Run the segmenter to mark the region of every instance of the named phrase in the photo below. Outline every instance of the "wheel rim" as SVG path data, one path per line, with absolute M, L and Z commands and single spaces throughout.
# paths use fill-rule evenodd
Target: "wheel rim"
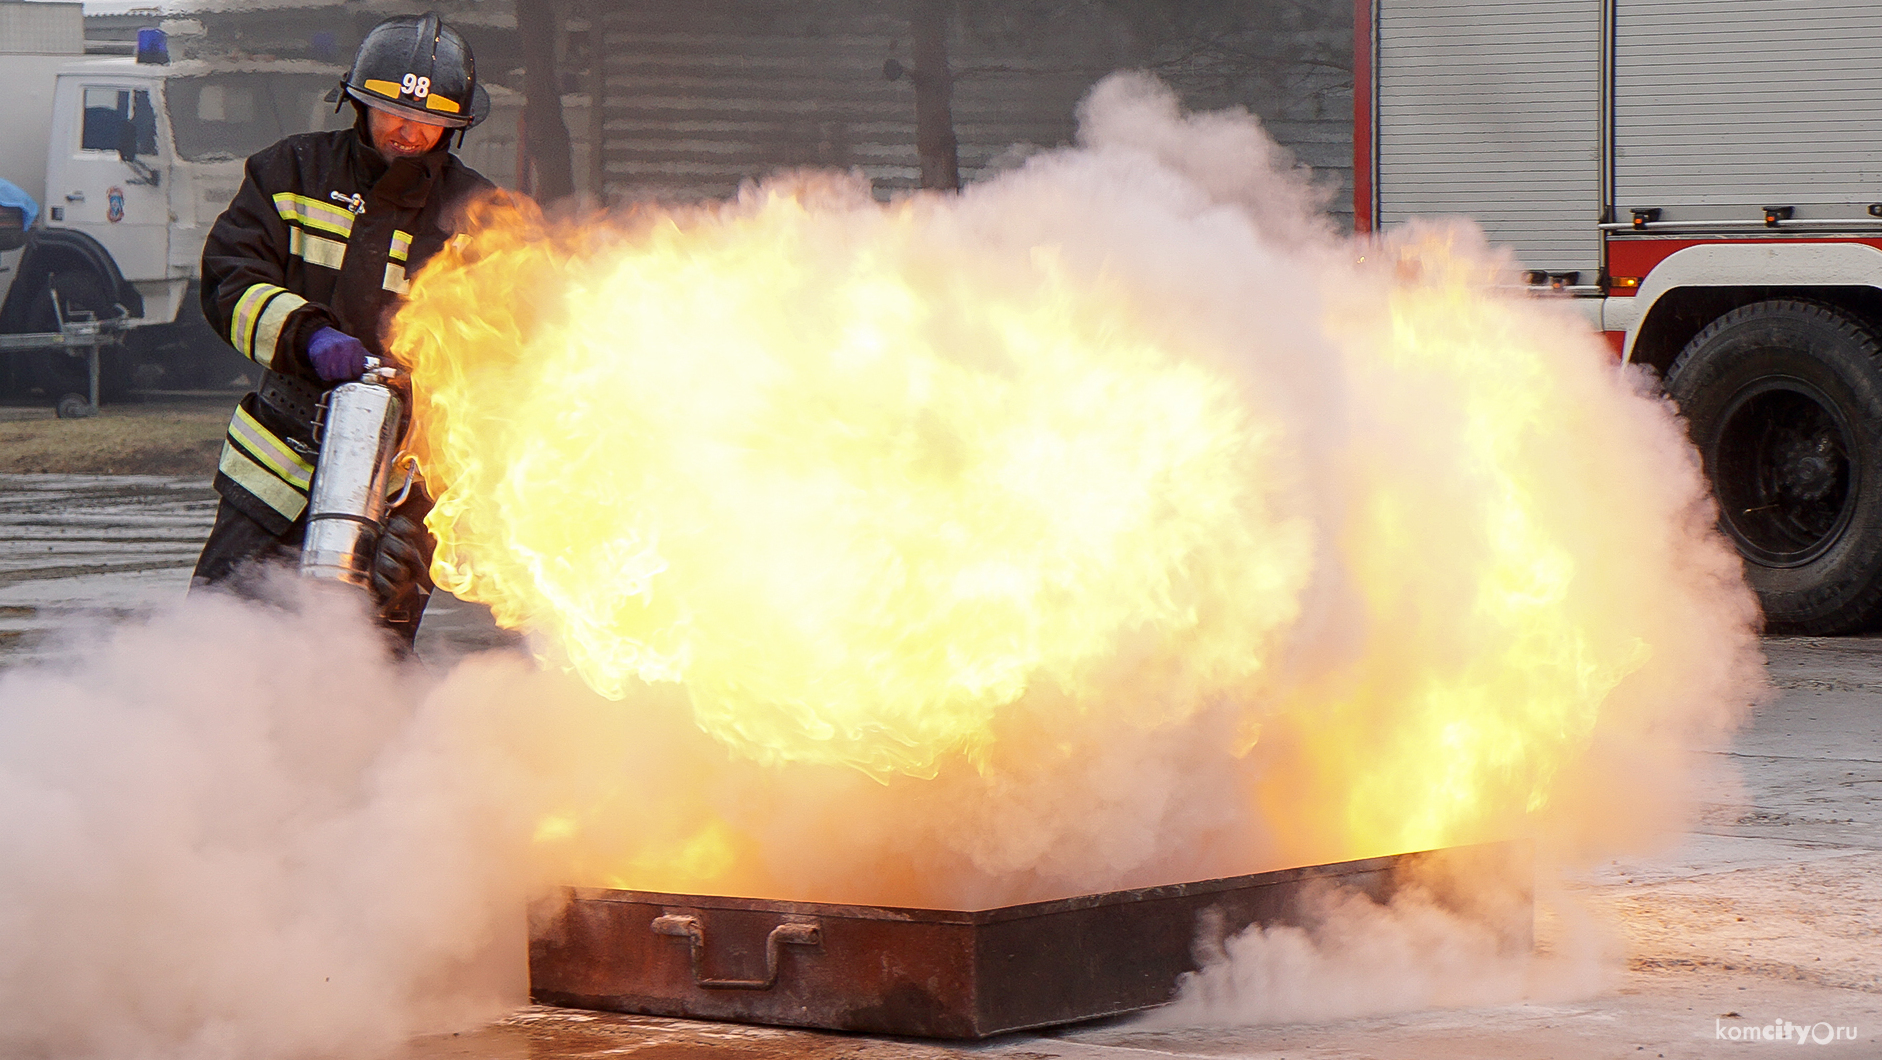
M 1769 376 L 1746 387 L 1733 397 L 1722 417 L 1714 446 L 1715 487 L 1721 507 L 1721 523 L 1747 559 L 1768 567 L 1795 567 L 1810 563 L 1832 547 L 1850 524 L 1859 483 L 1859 466 L 1849 458 L 1854 433 L 1834 402 L 1807 381 Z

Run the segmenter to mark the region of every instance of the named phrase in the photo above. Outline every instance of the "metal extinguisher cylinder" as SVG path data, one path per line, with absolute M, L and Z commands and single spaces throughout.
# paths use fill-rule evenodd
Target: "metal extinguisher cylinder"
M 387 510 L 387 487 L 397 455 L 403 409 L 399 394 L 390 384 L 398 372 L 369 356 L 362 379 L 335 387 L 326 397 L 316 433 L 319 452 L 310 490 L 306 530 L 301 552 L 301 576 L 369 588 L 371 568 Z

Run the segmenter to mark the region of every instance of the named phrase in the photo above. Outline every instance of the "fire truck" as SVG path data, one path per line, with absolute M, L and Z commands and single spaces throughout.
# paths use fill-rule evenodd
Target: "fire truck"
M 157 29 L 142 31 L 135 54 L 87 55 L 81 4 L 0 2 L 0 177 L 27 193 L 31 203 L 0 203 L 0 385 L 58 401 L 62 413 L 82 414 L 97 405 L 99 392 L 126 387 L 137 377 L 170 385 L 214 385 L 241 368 L 234 354 L 211 337 L 197 305 L 201 249 L 209 228 L 240 186 L 244 158 L 287 134 L 351 122 L 321 99 L 343 72 L 328 63 L 270 60 L 172 60 L 167 38 Z
M 1360 231 L 1380 230 L 1414 217 L 1466 215 L 1515 254 L 1528 285 L 1571 299 L 1622 359 L 1656 371 L 1686 418 L 1720 506 L 1720 527 L 1737 545 L 1772 632 L 1846 634 L 1882 623 L 1882 3 L 1853 0 L 1356 0 L 1355 210 Z

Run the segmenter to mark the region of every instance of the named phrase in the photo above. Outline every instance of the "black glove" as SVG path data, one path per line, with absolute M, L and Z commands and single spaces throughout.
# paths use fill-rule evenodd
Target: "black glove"
M 434 543 L 421 521 L 401 510 L 393 514 L 380 538 L 371 569 L 371 586 L 374 597 L 381 609 L 382 621 L 395 625 L 411 621 L 413 628 L 431 587 L 428 570 Z

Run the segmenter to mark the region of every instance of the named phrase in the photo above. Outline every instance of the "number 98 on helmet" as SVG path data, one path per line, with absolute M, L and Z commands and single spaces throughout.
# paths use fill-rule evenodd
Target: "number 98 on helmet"
M 415 121 L 458 129 L 473 127 L 489 113 L 488 94 L 477 84 L 472 49 L 462 36 L 431 12 L 421 16 L 392 17 L 378 24 L 365 37 L 339 90 L 328 95 L 330 100 L 339 103 L 341 91 L 361 103 Z

